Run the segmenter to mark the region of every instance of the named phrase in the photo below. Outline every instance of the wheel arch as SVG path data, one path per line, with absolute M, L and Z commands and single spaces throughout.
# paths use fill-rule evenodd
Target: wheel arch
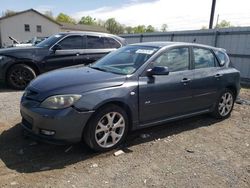
M 225 89 L 228 89 L 233 92 L 235 99 L 235 101 L 238 93 L 237 91 L 237 87 L 233 85 L 229 85 L 225 87 L 227 88 Z
M 35 71 L 36 75 L 39 75 L 40 73 L 40 71 L 37 65 L 35 65 L 35 63 L 31 61 L 23 60 L 25 61 L 16 61 L 12 63 L 12 64 L 8 66 L 5 72 L 5 80 L 7 80 L 7 77 L 8 73 L 12 67 L 19 64 L 23 64 L 28 66 L 30 67 Z
M 112 100 L 114 101 L 107 101 L 99 105 L 95 108 L 95 113 L 94 112 L 88 120 L 85 126 L 84 127 L 83 132 L 85 131 L 87 126 L 86 126 L 89 122 L 93 118 L 96 112 L 102 108 L 104 108 L 106 106 L 110 105 L 114 105 L 118 106 L 123 109 L 124 109 L 127 114 L 129 122 L 128 125 L 129 123 L 129 130 L 132 130 L 133 124 L 133 118 L 132 111 L 128 104 L 125 103 L 121 101 L 117 100 Z

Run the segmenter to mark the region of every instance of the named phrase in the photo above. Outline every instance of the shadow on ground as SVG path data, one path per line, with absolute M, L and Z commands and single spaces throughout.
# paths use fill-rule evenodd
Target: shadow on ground
M 7 167 L 8 168 L 23 173 L 28 173 L 37 172 L 45 170 L 60 169 L 64 168 L 69 165 L 92 158 L 98 157 L 106 157 L 113 154 L 114 150 L 101 155 L 92 151 L 86 146 L 82 144 L 77 144 L 70 146 L 60 146 L 45 144 L 41 143 L 35 144 L 33 140 L 26 138 L 22 135 L 22 128 L 20 124 L 18 124 L 3 132 L 0 136 L 0 158 Z M 121 148 L 125 150 L 125 152 L 128 151 L 132 152 L 129 148 L 134 145 L 139 145 L 143 143 L 150 142 L 156 139 L 160 138 L 162 139 L 176 134 L 180 134 L 186 131 L 192 130 L 201 127 L 206 127 L 212 125 L 218 121 L 206 115 L 200 116 L 175 122 L 164 125 L 144 129 L 137 131 L 131 132 L 128 137 L 126 141 Z M 146 138 L 142 138 L 139 136 L 143 134 L 150 134 L 150 137 Z
M 14 90 L 7 86 L 7 84 L 6 84 L 1 81 L 0 82 L 0 93 L 7 92 L 15 92 L 19 90 Z

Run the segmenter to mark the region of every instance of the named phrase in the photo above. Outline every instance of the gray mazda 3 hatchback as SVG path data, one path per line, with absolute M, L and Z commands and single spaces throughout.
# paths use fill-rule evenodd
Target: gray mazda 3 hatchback
M 230 66 L 230 60 L 225 50 L 197 44 L 169 42 L 151 42 L 129 45 L 121 48 L 111 53 L 90 66 L 77 66 L 61 69 L 43 74 L 32 81 L 26 89 L 21 100 L 21 107 L 22 125 L 31 136 L 44 141 L 54 143 L 64 143 L 85 141 L 90 148 L 97 151 L 103 151 L 113 149 L 124 141 L 129 130 L 134 130 L 200 114 L 209 113 L 220 119 L 229 117 L 240 89 L 240 72 Z

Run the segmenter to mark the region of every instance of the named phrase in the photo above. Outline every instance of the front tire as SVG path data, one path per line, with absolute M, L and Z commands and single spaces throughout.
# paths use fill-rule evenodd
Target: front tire
M 123 142 L 126 137 L 128 130 L 128 117 L 126 113 L 123 109 L 116 105 L 108 105 L 98 110 L 90 120 L 88 123 L 83 135 L 85 143 L 92 149 L 96 151 L 107 151 L 115 148 Z
M 216 104 L 214 111 L 212 113 L 213 116 L 218 119 L 225 119 L 229 117 L 230 116 L 233 109 L 235 100 L 235 96 L 233 92 L 229 89 L 225 89 L 220 96 L 217 101 Z
M 25 89 L 30 82 L 32 80 L 36 77 L 36 73 L 35 72 L 32 68 L 27 65 L 23 64 L 19 64 L 12 66 L 7 73 L 7 83 L 10 87 L 14 89 L 21 90 Z

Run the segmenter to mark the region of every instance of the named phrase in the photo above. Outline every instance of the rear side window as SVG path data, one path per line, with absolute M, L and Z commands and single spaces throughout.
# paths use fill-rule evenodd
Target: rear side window
M 112 38 L 104 37 L 104 47 L 107 48 L 117 48 L 121 47 L 121 46 L 116 40 Z
M 186 47 L 181 47 L 183 48 L 178 48 L 172 49 L 164 53 L 157 58 L 154 64 L 154 66 L 163 66 L 168 67 L 169 71 L 171 72 L 188 70 L 189 64 L 189 49 Z
M 70 36 L 64 39 L 60 42 L 59 43 L 60 46 L 62 50 L 75 49 L 82 49 L 83 47 L 83 37 L 81 36 Z
M 201 48 L 193 48 L 194 55 L 194 59 L 195 69 L 205 68 L 214 67 L 215 67 L 216 63 L 216 59 L 214 55 L 210 50 Z
M 102 37 L 92 36 L 87 36 L 87 49 L 103 49 L 104 47 L 104 41 Z
M 215 53 L 219 61 L 220 66 L 224 66 L 226 62 L 230 61 L 229 60 L 225 53 L 224 53 L 220 51 L 215 51 Z

